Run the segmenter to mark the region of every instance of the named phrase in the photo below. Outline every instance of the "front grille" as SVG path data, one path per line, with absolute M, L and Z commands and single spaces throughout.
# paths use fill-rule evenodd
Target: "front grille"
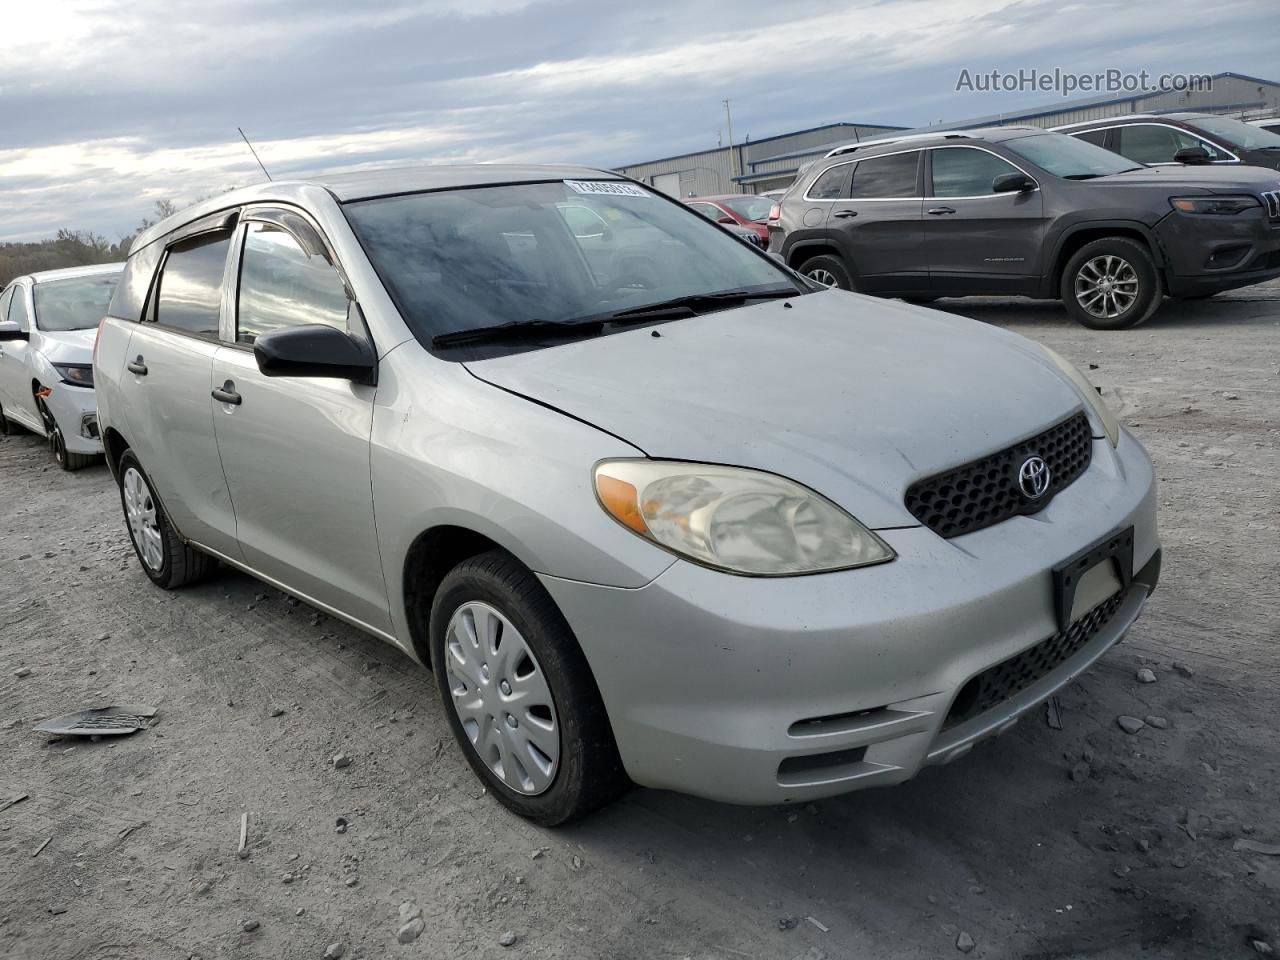
M 1015 516 L 1037 512 L 1089 467 L 1092 450 L 1092 432 L 1085 414 L 1079 413 L 1038 435 L 984 458 L 918 481 L 909 487 L 905 496 L 905 506 L 919 521 L 944 538 L 951 538 L 996 524 Z M 1018 470 L 1028 457 L 1040 456 L 1050 468 L 1049 488 L 1039 499 L 1031 500 L 1023 494 L 1018 483 Z
M 1280 191 L 1268 191 L 1261 194 L 1262 198 L 1267 210 L 1268 216 L 1273 219 L 1280 219 Z
M 1094 608 L 1072 624 L 1065 632 L 1059 632 L 1030 648 L 982 672 L 967 682 L 955 699 L 943 723 L 944 730 L 974 718 L 1000 705 L 1032 685 L 1078 653 L 1111 621 L 1123 602 L 1126 592 L 1122 590 Z

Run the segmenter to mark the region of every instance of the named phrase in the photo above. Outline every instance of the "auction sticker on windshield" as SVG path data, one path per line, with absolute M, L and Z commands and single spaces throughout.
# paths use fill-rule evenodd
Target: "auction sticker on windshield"
M 619 196 L 647 198 L 650 196 L 648 192 L 636 185 L 629 183 L 613 181 L 588 181 L 564 180 L 565 184 L 578 193 L 585 194 Z

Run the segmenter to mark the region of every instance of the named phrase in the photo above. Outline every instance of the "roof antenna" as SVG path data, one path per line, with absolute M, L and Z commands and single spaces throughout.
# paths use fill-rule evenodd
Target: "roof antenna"
M 268 181 L 272 181 L 272 178 L 260 159 L 252 144 L 241 128 L 237 127 L 239 133 L 253 155 L 255 160 L 258 164 Z

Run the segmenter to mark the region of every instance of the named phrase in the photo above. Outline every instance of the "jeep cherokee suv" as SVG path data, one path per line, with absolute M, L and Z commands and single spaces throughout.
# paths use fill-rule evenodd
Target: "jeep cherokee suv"
M 941 296 L 1006 295 L 1061 299 L 1074 319 L 1097 330 L 1133 327 L 1153 314 L 1164 295 L 1195 298 L 1280 277 L 1280 181 L 1273 172 L 1255 167 L 1146 167 L 1079 139 L 1026 125 L 891 138 L 837 148 L 803 172 L 781 201 L 771 224 L 771 248 L 808 278 L 846 289 L 924 302 Z

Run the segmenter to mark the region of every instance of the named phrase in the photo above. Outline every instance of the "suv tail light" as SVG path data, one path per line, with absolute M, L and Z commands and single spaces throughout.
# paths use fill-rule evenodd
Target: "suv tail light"
M 769 212 L 768 219 L 769 222 L 775 222 L 780 220 L 781 211 L 781 207 L 779 203 L 774 203 L 771 207 Z

